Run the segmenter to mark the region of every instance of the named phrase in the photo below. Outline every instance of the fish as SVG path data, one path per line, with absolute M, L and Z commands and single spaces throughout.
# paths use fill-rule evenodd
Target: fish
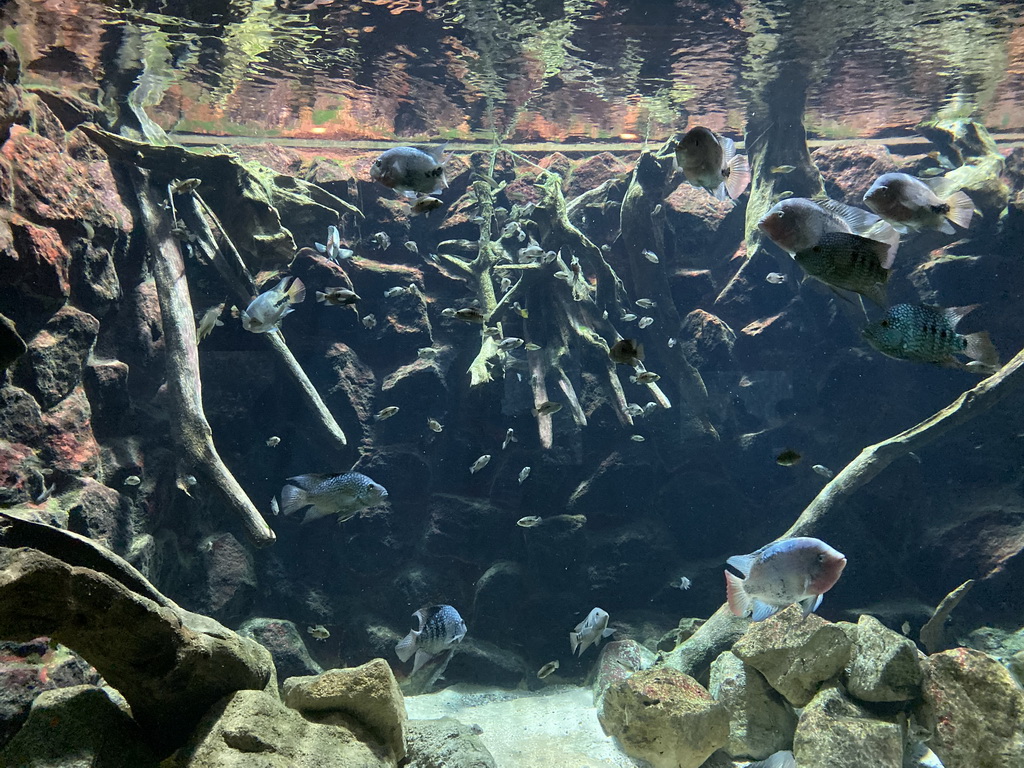
M 624 409 L 627 414 L 634 418 L 636 418 L 644 416 L 644 408 L 638 404 L 634 403 L 628 403 Z
M 370 236 L 369 242 L 380 250 L 386 250 L 390 247 L 391 239 L 387 233 L 380 231 Z
M 954 356 L 962 354 L 988 367 L 999 366 L 999 356 L 987 332 L 983 331 L 964 335 L 955 332 L 955 328 L 963 317 L 979 305 L 944 308 L 930 305 L 899 304 L 890 308 L 882 319 L 869 324 L 862 332 L 863 337 L 874 349 L 891 358 L 920 362 L 927 362 L 951 367 L 968 368 Z
M 441 313 L 440 313 L 442 317 L 453 319 L 456 317 L 456 310 L 450 307 L 442 309 Z
M 193 191 L 201 185 L 201 180 L 197 178 L 189 178 L 182 180 L 173 180 L 169 186 L 171 192 L 174 194 L 182 194 Z
M 427 425 L 430 430 L 436 433 L 442 432 L 443 428 L 440 422 L 433 418 L 427 418 Z
M 514 433 L 514 429 L 510 427 L 507 429 L 505 437 L 502 446 L 502 450 L 505 450 L 510 443 L 518 441 Z
M 734 615 L 743 617 L 751 614 L 754 621 L 761 621 L 793 603 L 799 603 L 803 608 L 805 617 L 821 605 L 823 594 L 833 587 L 840 577 L 847 562 L 844 555 L 819 539 L 807 537 L 797 537 L 771 543 L 750 554 L 727 558 L 727 564 L 740 572 L 743 579 L 725 570 L 729 608 Z
M 428 195 L 417 198 L 410 206 L 410 215 L 415 216 L 423 214 L 427 214 L 443 205 L 443 201 L 437 198 Z
M 789 467 L 798 464 L 802 458 L 801 454 L 791 449 L 785 449 L 775 457 L 775 462 L 781 466 Z
M 345 259 L 350 258 L 355 254 L 350 250 L 341 247 L 340 232 L 336 226 L 332 225 L 328 227 L 327 241 L 325 245 L 318 242 L 314 242 L 315 249 L 324 255 L 333 262 L 339 263 Z
M 937 177 L 945 175 L 947 169 L 940 167 L 929 167 L 921 171 L 919 175 L 923 178 Z
M 797 168 L 792 165 L 779 165 L 777 166 L 773 166 L 770 170 L 771 175 L 772 174 L 782 175 L 789 174 Z
M 954 224 L 965 229 L 969 227 L 975 205 L 966 193 L 960 189 L 946 196 L 950 182 L 940 178 L 923 180 L 904 173 L 888 173 L 878 177 L 862 198 L 868 208 L 891 224 L 898 231 L 904 232 L 928 230 L 937 230 L 945 234 L 955 234 Z
M 642 308 L 646 309 L 650 309 L 656 307 L 656 301 L 646 298 L 642 298 L 635 301 L 636 305 Z
M 631 376 L 630 378 L 634 383 L 643 384 L 651 384 L 657 382 L 661 378 L 659 374 L 649 371 L 643 371 L 635 376 Z
M 765 278 L 766 282 L 773 284 L 783 284 L 786 280 L 786 275 L 776 272 L 769 272 Z
M 730 138 L 720 136 L 704 126 L 696 126 L 686 133 L 676 147 L 675 152 L 676 161 L 690 184 L 708 190 L 719 200 L 736 199 L 744 192 L 751 178 L 749 165 L 745 156 L 737 154 L 734 143 Z
M 670 337 L 667 341 L 667 346 L 670 348 L 674 348 L 678 342 L 676 338 L 674 337 Z
M 692 581 L 687 577 L 681 576 L 671 584 L 672 586 L 681 590 L 689 590 L 692 585 Z
M 136 475 L 128 475 L 124 481 L 124 485 L 132 487 L 140 485 L 141 481 L 140 477 Z
M 498 326 L 492 327 L 484 325 L 484 326 L 481 330 L 482 335 L 497 341 L 502 338 L 502 331 Z
M 197 327 L 196 333 L 197 337 L 197 343 L 200 342 L 210 334 L 215 327 L 223 326 L 225 324 L 219 319 L 225 307 L 225 301 L 206 310 L 203 315 Z
M 904 621 L 901 627 L 901 631 L 903 635 L 909 635 L 911 628 L 909 621 Z
M 912 743 L 907 745 L 903 765 L 907 768 L 946 768 L 939 757 L 924 742 L 917 740 Z M 782 766 L 782 768 L 791 768 L 788 766 Z
M 541 346 L 531 342 L 526 343 L 524 348 L 528 351 L 538 351 L 542 349 Z
M 512 307 L 515 312 L 523 319 L 527 319 L 529 316 L 528 310 L 524 308 L 517 302 L 513 302 Z
M 491 459 L 491 454 L 484 454 L 477 459 L 470 467 L 470 473 L 474 474 L 483 469 L 488 464 Z
M 566 270 L 560 270 L 553 273 L 553 277 L 559 280 L 566 282 L 570 282 L 574 279 L 572 273 Z
M 609 350 L 609 358 L 616 363 L 630 366 L 636 368 L 644 359 L 644 349 L 642 343 L 638 343 L 633 339 L 623 338 L 616 342 Z
M 539 516 L 526 516 L 519 519 L 516 524 L 520 527 L 527 528 L 537 527 L 542 524 L 543 518 Z
M 853 291 L 864 296 L 882 308 L 887 306 L 885 286 L 889 279 L 894 255 L 887 244 L 851 233 L 829 232 L 822 235 L 813 247 L 796 252 L 794 259 L 807 274 L 833 288 Z
M 334 306 L 348 306 L 353 305 L 362 299 L 354 291 L 341 287 L 328 287 L 321 291 L 316 291 L 316 301 Z
M 889 257 L 894 257 L 899 243 L 899 234 L 879 217 L 870 212 L 830 200 L 823 200 L 819 203 L 805 198 L 792 197 L 778 202 L 757 223 L 758 229 L 777 245 L 792 256 L 817 245 L 826 232 L 850 232 L 886 243 L 891 253 Z
M 535 416 L 550 415 L 556 413 L 562 409 L 562 404 L 551 401 L 546 401 L 531 410 Z
M 651 415 L 654 411 L 658 410 L 659 406 L 657 402 L 650 401 L 644 405 L 643 411 L 644 411 L 643 415 L 646 417 Z
M 299 278 L 285 277 L 273 288 L 254 298 L 247 308 L 240 313 L 244 329 L 253 333 L 262 333 L 275 331 L 282 319 L 293 311 L 293 306 L 302 302 L 305 297 L 305 287 Z
M 438 353 L 437 349 L 433 347 L 427 347 L 417 349 L 417 356 L 419 359 L 432 360 L 436 358 Z
M 462 308 L 457 310 L 456 311 L 454 317 L 465 322 L 480 324 L 485 323 L 485 315 L 479 309 L 473 308 Z
M 398 413 L 400 409 L 398 406 L 387 406 L 373 416 L 374 421 L 380 421 L 388 419 Z
M 363 317 L 361 320 L 362 325 L 367 329 L 371 330 L 376 327 L 377 323 L 376 318 L 374 314 L 370 313 Z
M 644 436 L 637 434 L 632 434 L 634 435 L 630 435 L 630 440 L 636 442 L 644 442 L 645 440 Z
M 793 752 L 787 750 L 775 753 L 764 760 L 747 764 L 746 768 L 797 768 L 797 764 Z
M 385 298 L 393 298 L 397 296 L 402 295 L 406 293 L 406 286 L 395 286 L 386 290 L 383 294 Z
M 616 630 L 608 628 L 609 613 L 595 606 L 584 620 L 579 623 L 569 634 L 569 640 L 573 654 L 582 655 L 592 644 L 599 644 L 601 639 L 612 635 Z
M 43 480 L 42 485 L 42 490 L 40 494 L 34 498 L 34 504 L 43 504 L 51 497 L 56 487 L 56 483 L 51 483 L 48 487 Z
M 746 388 L 754 385 L 755 382 L 747 375 L 742 375 L 737 385 L 742 388 Z
M 512 282 L 510 278 L 506 276 L 503 276 L 500 281 L 499 289 L 502 294 L 506 293 L 510 290 L 512 286 Z
M 321 624 L 307 627 L 307 632 L 316 639 L 322 641 L 326 641 L 331 636 L 329 631 Z
M 647 316 L 645 316 L 639 319 L 638 327 L 641 329 L 645 329 L 654 323 L 654 318 Z
M 371 179 L 408 197 L 414 198 L 425 195 L 434 196 L 449 186 L 443 170 L 446 160 L 444 153 L 446 144 L 429 146 L 399 146 L 387 150 L 374 160 L 369 172 Z
M 637 320 L 638 316 L 633 313 L 623 313 L 620 319 L 624 322 L 632 322 Z
M 273 448 L 280 444 L 281 438 L 277 436 L 270 436 L 265 442 L 267 446 Z
M 414 241 L 407 241 L 402 244 L 407 250 L 414 254 L 418 255 L 419 251 L 417 243 Z
M 523 339 L 515 337 L 506 337 L 497 342 L 498 349 L 506 352 L 511 351 L 521 346 L 526 342 Z
M 834 476 L 834 472 L 827 467 L 821 464 L 816 464 L 812 466 L 812 470 L 819 475 L 827 479 L 832 479 Z
M 544 679 L 551 675 L 554 672 L 559 669 L 560 663 L 558 660 L 554 660 L 543 665 L 536 674 L 539 679 Z
M 412 614 L 418 621 L 418 628 L 410 631 L 408 635 L 396 645 L 395 651 L 401 661 L 405 662 L 415 654 L 413 675 L 432 658 L 442 653 L 461 641 L 467 633 L 467 626 L 458 611 L 450 605 L 440 604 L 423 607 Z
M 790 198 L 794 195 L 794 192 L 790 190 L 785 190 L 775 195 L 775 200 L 778 201 L 784 200 Z
M 302 520 L 303 524 L 331 515 L 338 515 L 338 522 L 345 522 L 363 509 L 377 503 L 388 496 L 386 489 L 365 475 L 357 472 L 330 474 L 311 473 L 288 478 L 280 494 L 282 512 L 287 516 L 310 506 Z
M 279 503 L 276 496 L 272 496 L 270 502 L 270 510 L 273 515 L 276 516 L 280 514 L 280 508 Z
M 518 484 L 522 485 L 525 480 L 527 479 L 530 474 L 531 470 L 531 466 L 524 466 L 520 472 L 518 476 Z
M 646 249 L 641 252 L 645 259 L 654 264 L 658 264 L 660 261 L 658 255 L 649 249 Z

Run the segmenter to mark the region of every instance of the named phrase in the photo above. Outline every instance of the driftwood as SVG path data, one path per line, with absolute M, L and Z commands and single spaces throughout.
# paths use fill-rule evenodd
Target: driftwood
M 195 322 L 181 252 L 167 217 L 156 202 L 147 173 L 138 168 L 128 167 L 136 193 L 143 227 L 146 233 L 161 312 L 167 369 L 167 381 L 173 415 L 170 421 L 173 439 L 182 454 L 180 464 L 190 468 L 194 467 L 208 477 L 230 506 L 241 518 L 248 535 L 257 546 L 273 544 L 276 536 L 220 457 L 213 443 L 212 431 L 203 411 Z
M 851 495 L 874 478 L 894 461 L 934 441 L 947 432 L 965 424 L 981 413 L 993 407 L 1024 381 L 1024 349 L 996 373 L 962 394 L 951 404 L 913 427 L 881 442 L 867 447 L 822 489 L 780 539 L 798 536 L 819 536 L 824 532 L 831 516 L 841 511 L 844 503 Z M 721 652 L 728 649 L 743 629 L 726 606 L 722 606 L 691 638 L 667 655 L 664 664 L 696 676 Z
M 968 580 L 947 595 L 940 603 L 931 617 L 921 629 L 919 637 L 928 654 L 932 654 L 945 650 L 945 623 L 953 609 L 958 605 L 974 585 L 974 580 Z

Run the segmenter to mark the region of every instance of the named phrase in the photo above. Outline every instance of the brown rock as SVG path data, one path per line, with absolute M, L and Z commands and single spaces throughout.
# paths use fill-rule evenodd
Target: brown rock
M 38 403 L 26 390 L 13 386 L 0 387 L 0 440 L 33 444 L 41 440 L 45 433 L 41 410 Z
M 630 171 L 629 167 L 617 157 L 608 152 L 603 152 L 589 157 L 578 164 L 573 171 L 565 197 L 570 200 L 597 187 L 604 182 Z
M 69 509 L 68 529 L 94 540 L 112 551 L 123 552 L 127 548 L 129 540 L 128 514 L 119 492 L 90 478 L 86 477 L 76 503 Z
M 53 306 L 62 304 L 70 294 L 69 274 L 71 257 L 55 230 L 34 225 L 16 215 L 7 221 L 0 219 L 0 280 L 3 284 L 15 286 L 23 294 Z M 12 247 L 4 245 L 6 239 Z
M 902 730 L 898 724 L 875 719 L 863 708 L 846 697 L 838 686 L 832 685 L 820 691 L 801 713 L 794 738 L 793 752 L 800 768 L 902 768 L 904 751 Z
M 129 415 L 131 407 L 131 401 L 128 386 L 129 367 L 119 360 L 91 359 L 87 364 L 84 375 L 84 383 L 97 425 L 102 425 L 109 430 L 117 430 Z
M 41 490 L 37 474 L 40 468 L 35 449 L 28 445 L 0 440 L 0 503 L 10 505 L 28 502 L 37 497 Z
M 53 469 L 73 474 L 93 474 L 98 467 L 99 447 L 91 430 L 91 409 L 83 388 L 79 386 L 61 402 L 43 414 L 43 422 L 46 428 L 47 435 L 43 452 L 43 458 Z
M 50 409 L 62 400 L 81 383 L 83 366 L 91 350 L 99 331 L 99 320 L 67 304 L 48 320 L 46 324 L 28 343 L 27 364 L 32 376 L 32 384 L 44 409 Z
M 258 585 L 253 558 L 246 548 L 230 533 L 223 533 L 206 539 L 202 554 L 202 559 L 206 574 L 206 588 L 204 612 L 224 621 L 234 621 L 247 615 L 253 603 Z
M 722 319 L 704 310 L 698 309 L 689 313 L 683 320 L 679 334 L 680 342 L 691 364 L 702 370 L 720 370 L 733 368 L 732 350 L 736 340 L 736 334 Z
M 339 396 L 347 400 L 346 405 L 355 411 L 356 416 L 362 424 L 372 421 L 373 394 L 376 389 L 376 380 L 372 369 L 362 361 L 352 348 L 339 341 L 326 351 L 325 360 L 331 371 L 327 374 L 328 387 L 327 392 L 327 401 L 329 406 L 332 398 Z
M 863 196 L 877 177 L 883 174 L 900 170 L 900 166 L 884 146 L 864 143 L 840 144 L 819 147 L 813 150 L 811 157 L 823 177 L 826 192 L 830 198 L 852 205 L 863 208 Z
M 5 370 L 22 355 L 27 351 L 27 346 L 17 331 L 14 323 L 0 313 L 0 372 Z

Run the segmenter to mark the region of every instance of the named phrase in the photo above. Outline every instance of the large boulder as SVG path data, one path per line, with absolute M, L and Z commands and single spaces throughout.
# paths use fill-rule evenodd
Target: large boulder
M 871 615 L 861 615 L 855 628 L 850 631 L 855 642 L 850 662 L 846 669 L 846 683 L 850 694 L 859 700 L 873 702 L 889 702 L 910 701 L 920 694 L 922 676 L 920 659 L 922 655 L 911 640 L 889 629 Z
M 896 723 L 875 719 L 864 709 L 846 697 L 837 685 L 832 685 L 821 690 L 802 712 L 795 735 L 793 751 L 800 768 L 901 768 L 903 764 L 904 742 L 901 727 Z
M 601 649 L 593 688 L 596 706 L 600 706 L 600 700 L 610 686 L 622 682 L 637 671 L 648 669 L 654 665 L 657 657 L 654 653 L 634 640 L 628 639 L 606 643 Z
M 300 632 L 294 623 L 289 620 L 257 617 L 245 621 L 238 629 L 238 634 L 243 637 L 251 638 L 269 651 L 277 671 L 277 676 L 281 680 L 292 677 L 320 674 L 324 670 L 310 655 Z
M 996 659 L 980 651 L 964 648 L 958 648 L 929 656 L 923 664 L 923 721 L 935 733 L 929 744 L 947 768 L 1018 768 L 1024 764 L 1024 692 L 1004 666 Z
M 745 664 L 733 653 L 728 651 L 721 654 L 711 665 L 709 690 L 712 696 L 726 707 L 730 720 L 729 741 L 725 748 L 731 756 L 764 759 L 779 751 L 791 748 L 797 717 L 782 698 L 756 669 Z
M 99 331 L 99 321 L 91 315 L 66 305 L 50 318 L 45 325 L 28 343 L 28 364 L 32 378 L 31 385 L 44 409 L 49 409 L 61 401 L 81 383 L 84 365 Z
M 726 745 L 729 735 L 729 715 L 724 706 L 718 702 L 692 677 L 668 668 L 657 668 L 636 673 L 606 691 L 598 717 L 605 731 L 618 739 L 627 754 L 646 760 L 656 768 L 698 768 L 717 750 Z

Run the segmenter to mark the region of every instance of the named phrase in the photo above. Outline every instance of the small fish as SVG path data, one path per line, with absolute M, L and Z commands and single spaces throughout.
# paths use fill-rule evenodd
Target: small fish
M 827 467 L 821 464 L 816 464 L 812 466 L 812 470 L 819 475 L 827 479 L 832 479 L 834 476 L 834 472 Z
M 751 386 L 755 383 L 748 375 L 743 375 L 738 382 L 738 386 L 742 388 L 746 388 Z
M 436 195 L 448 186 L 444 171 L 445 158 L 444 151 L 446 144 L 430 146 L 404 146 L 394 147 L 381 154 L 374 162 L 370 169 L 371 179 L 408 197 L 413 198 L 424 195 Z
M 272 496 L 270 503 L 270 507 L 271 513 L 275 516 L 280 515 L 280 509 L 278 501 L 276 496 Z
M 364 316 L 361 320 L 362 325 L 367 329 L 372 329 L 376 327 L 377 321 L 375 315 L 371 313 Z
M 388 406 L 381 410 L 373 417 L 375 421 L 380 421 L 388 419 L 398 413 L 400 409 L 398 406 Z
M 453 319 L 456 317 L 457 311 L 452 307 L 442 309 L 441 316 L 446 318 Z
M 521 346 L 525 343 L 523 339 L 515 337 L 506 337 L 497 342 L 498 349 L 506 352 L 511 351 Z
M 442 206 L 443 204 L 442 200 L 431 196 L 423 196 L 416 199 L 410 206 L 410 214 L 414 216 L 426 214 Z
M 334 306 L 348 306 L 353 305 L 362 299 L 356 293 L 348 289 L 340 287 L 327 287 L 323 292 L 319 291 L 316 292 L 316 301 Z
M 609 357 L 614 363 L 637 367 L 644 359 L 644 350 L 642 342 L 638 344 L 634 339 L 623 338 L 616 342 L 609 350 Z
M 368 239 L 370 243 L 380 250 L 386 250 L 390 247 L 391 239 L 387 233 L 382 231 L 374 234 Z
M 960 189 L 946 196 L 949 184 L 944 178 L 922 180 L 904 173 L 887 173 L 879 177 L 864 195 L 865 205 L 901 232 L 929 230 L 937 230 L 945 234 L 956 234 L 952 224 L 965 229 L 969 226 L 975 205 L 970 197 Z
M 645 437 L 641 435 L 637 434 L 634 434 L 630 436 L 630 440 L 636 442 L 643 442 L 645 441 Z
M 998 354 L 987 332 L 982 331 L 965 335 L 958 334 L 955 329 L 960 320 L 979 305 L 945 308 L 928 305 L 899 304 L 890 308 L 882 319 L 870 324 L 863 330 L 862 335 L 871 346 L 888 357 L 918 362 L 927 362 L 953 367 L 967 367 L 954 357 L 960 353 L 989 366 L 998 366 Z
M 128 475 L 124 481 L 124 485 L 133 487 L 140 485 L 141 481 L 140 477 L 136 475 Z
M 639 319 L 638 328 L 642 330 L 650 326 L 654 323 L 654 318 L 647 316 L 645 316 Z
M 48 487 L 44 481 L 42 484 L 42 490 L 40 494 L 34 498 L 34 504 L 43 504 L 51 497 L 56 487 L 56 483 L 51 483 Z
M 623 313 L 620 319 L 624 322 L 632 322 L 637 320 L 638 316 L 633 313 Z
M 484 454 L 477 459 L 470 467 L 470 473 L 474 474 L 480 471 L 488 464 L 491 459 L 491 454 Z
M 692 585 L 692 581 L 688 577 L 682 576 L 675 580 L 672 584 L 672 588 L 677 588 L 681 590 L 689 590 Z
M 752 614 L 753 621 L 761 621 L 793 603 L 801 603 L 805 616 L 817 609 L 822 600 L 822 595 L 834 586 L 846 565 L 846 556 L 817 538 L 797 537 L 772 543 L 748 555 L 730 557 L 726 563 L 743 574 L 743 580 L 729 572 L 725 572 L 729 607 L 734 615 L 743 617 Z
M 267 446 L 273 448 L 280 444 L 281 440 L 280 436 L 270 436 L 265 442 Z
M 457 610 L 449 605 L 441 604 L 428 606 L 420 609 L 412 615 L 418 620 L 418 628 L 410 631 L 408 635 L 395 646 L 396 653 L 403 663 L 415 654 L 413 675 L 433 657 L 442 653 L 461 641 L 467 633 L 467 627 Z
M 822 235 L 813 247 L 796 252 L 794 258 L 807 274 L 833 288 L 853 291 L 866 297 L 882 308 L 887 306 L 885 286 L 889 279 L 894 254 L 886 243 L 859 236 L 852 233 L 830 232 Z
M 909 621 L 904 621 L 901 627 L 901 631 L 903 635 L 909 635 L 911 628 Z
M 745 768 L 797 768 L 797 764 L 793 752 L 787 750 L 774 753 L 765 760 L 751 763 L 750 762 Z
M 310 506 L 302 520 L 303 524 L 331 515 L 338 515 L 338 522 L 345 522 L 363 509 L 377 503 L 388 496 L 386 489 L 365 475 L 357 472 L 348 472 L 333 474 L 306 474 L 288 478 L 280 494 L 282 511 L 287 516 Z
M 529 312 L 518 303 L 520 302 L 513 302 L 512 308 L 521 318 L 525 319 L 529 317 Z
M 436 359 L 439 350 L 433 347 L 427 347 L 417 349 L 417 356 L 419 359 L 430 360 Z
M 637 300 L 636 300 L 635 304 L 640 307 L 644 309 L 650 309 L 656 307 L 656 301 L 646 298 L 642 298 Z
M 650 262 L 657 265 L 660 261 L 658 255 L 649 249 L 642 250 L 642 255 Z
M 329 631 L 322 625 L 308 626 L 306 632 L 316 639 L 322 641 L 326 641 L 331 636 Z
M 519 519 L 516 524 L 520 527 L 527 528 L 537 527 L 542 524 L 543 518 L 539 516 L 526 516 Z
M 778 165 L 780 166 L 775 166 L 770 169 L 771 174 L 783 175 L 788 174 L 795 170 L 795 166 L 791 165 Z
M 385 298 L 393 298 L 406 293 L 406 286 L 395 286 L 386 290 L 383 294 Z
M 506 293 L 510 290 L 512 286 L 512 282 L 510 278 L 506 276 L 501 278 L 499 288 L 501 293 Z
M 558 412 L 562 409 L 562 405 L 559 403 L 551 401 L 546 401 L 531 410 L 535 416 L 551 415 Z
M 456 310 L 454 317 L 465 322 L 471 323 L 482 324 L 485 322 L 485 315 L 479 310 L 475 308 L 463 308 Z
M 638 404 L 634 403 L 628 403 L 624 411 L 629 415 L 634 418 L 638 418 L 644 416 L 644 408 Z
M 524 466 L 520 472 L 518 476 L 518 484 L 522 485 L 523 482 L 529 477 L 531 470 L 531 466 Z
M 407 241 L 402 244 L 407 250 L 414 254 L 418 255 L 419 251 L 417 243 L 414 241 Z
M 785 190 L 775 195 L 775 200 L 778 201 L 784 200 L 793 197 L 794 193 L 792 190 Z
M 514 434 L 514 429 L 510 427 L 507 429 L 505 437 L 502 446 L 502 450 L 505 450 L 510 443 L 518 441 Z
M 333 262 L 338 263 L 347 258 L 350 258 L 355 254 L 350 250 L 345 249 L 341 246 L 340 233 L 336 226 L 328 226 L 327 244 L 322 244 L 318 242 L 314 242 L 315 249 L 324 255 Z
M 667 341 L 667 346 L 670 348 L 674 348 L 678 342 L 676 338 L 674 337 L 670 337 Z
M 573 276 L 571 272 L 564 270 L 559 270 L 554 273 L 553 277 L 559 280 L 566 282 L 570 282 L 573 280 Z
M 539 679 L 545 679 L 560 668 L 560 663 L 558 660 L 554 660 L 543 665 L 536 674 Z
M 305 287 L 299 278 L 285 277 L 275 287 L 257 296 L 240 314 L 244 329 L 253 333 L 263 333 L 275 330 L 282 319 L 293 311 L 293 306 L 302 302 L 305 297 Z
M 596 606 L 584 620 L 579 623 L 569 635 L 572 653 L 582 655 L 592 644 L 599 643 L 601 639 L 612 635 L 616 630 L 608 628 L 609 614 Z
M 442 432 L 443 428 L 440 422 L 433 418 L 427 418 L 427 425 L 430 430 L 436 433 Z
M 225 302 L 223 302 L 215 306 L 209 308 L 203 315 L 197 327 L 197 343 L 200 342 L 210 334 L 215 327 L 223 326 L 225 324 L 219 319 L 225 307 Z
M 921 171 L 919 175 L 923 178 L 930 178 L 944 175 L 947 169 L 940 167 L 930 167 Z
M 791 449 L 785 449 L 775 457 L 775 462 L 781 466 L 788 467 L 798 464 L 802 458 L 801 454 Z
M 528 351 L 538 351 L 542 349 L 540 345 L 530 342 L 531 343 L 526 343 L 524 348 Z
M 644 371 L 634 376 L 629 377 L 634 383 L 643 384 L 651 384 L 657 382 L 661 378 L 659 374 L 649 371 Z
M 771 284 L 783 284 L 786 280 L 786 275 L 776 272 L 769 272 L 766 276 L 765 281 Z
M 751 176 L 747 158 L 736 153 L 734 142 L 728 138 L 720 136 L 706 127 L 698 126 L 690 130 L 676 146 L 675 155 L 677 164 L 682 170 L 690 185 L 703 188 L 712 193 L 718 200 L 736 199 L 743 193 L 750 181 Z
M 645 404 L 643 409 L 645 418 L 649 416 L 659 408 L 658 403 L 652 401 Z
M 197 178 L 189 178 L 182 180 L 174 180 L 170 185 L 170 191 L 174 194 L 182 194 L 193 191 L 201 185 L 201 180 Z

